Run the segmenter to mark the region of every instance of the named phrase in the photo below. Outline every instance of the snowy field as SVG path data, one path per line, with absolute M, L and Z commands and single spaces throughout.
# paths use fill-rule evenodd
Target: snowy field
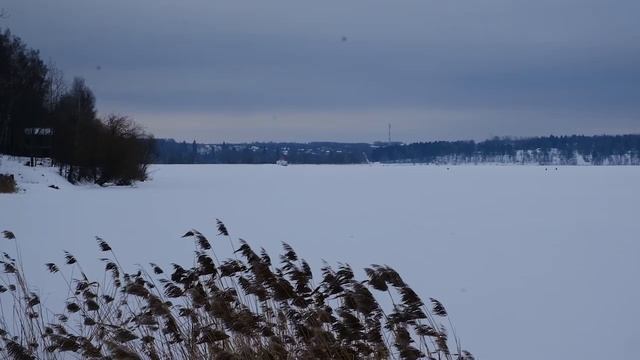
M 112 245 L 122 264 L 157 262 L 191 264 L 194 244 L 179 237 L 192 227 L 209 236 L 219 256 L 230 256 L 230 244 L 215 236 L 215 218 L 223 219 L 232 235 L 268 249 L 274 259 L 282 241 L 288 242 L 318 271 L 322 258 L 332 263 L 347 262 L 357 269 L 375 263 L 392 265 L 423 298 L 434 297 L 445 303 L 464 345 L 481 360 L 600 359 L 636 359 L 640 333 L 640 167 L 569 167 L 503 166 L 379 166 L 171 165 L 151 167 L 152 181 L 125 188 L 68 185 L 49 168 L 20 169 L 5 159 L 0 167 L 0 174 L 12 167 L 21 173 L 21 194 L 0 194 L 0 230 L 12 230 L 20 241 L 30 281 L 38 284 L 44 301 L 64 298 L 66 291 L 42 265 L 53 260 L 62 265 L 63 249 L 74 253 L 88 272 L 97 273 L 100 255 L 93 236 L 100 235 Z M 13 252 L 7 242 L 0 249 Z M 59 190 L 49 188 L 50 183 L 60 186 Z

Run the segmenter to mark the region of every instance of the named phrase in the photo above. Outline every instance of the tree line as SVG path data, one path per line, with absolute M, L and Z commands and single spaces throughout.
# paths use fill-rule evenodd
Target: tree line
M 95 95 L 82 78 L 75 78 L 70 85 L 65 82 L 62 72 L 52 64 L 47 64 L 42 60 L 38 51 L 30 48 L 18 37 L 13 35 L 8 29 L 0 30 L 0 153 L 19 156 L 36 157 L 50 157 L 63 176 L 73 183 L 89 181 L 101 184 L 112 183 L 122 185 L 147 178 L 147 166 L 151 160 L 154 139 L 126 116 L 111 115 L 102 118 L 97 115 Z
M 154 162 L 169 164 L 189 164 L 193 163 L 210 164 L 272 164 L 279 160 L 285 160 L 290 163 L 311 164 L 353 164 L 366 162 L 366 156 L 371 150 L 371 145 L 364 143 L 346 143 L 324 142 L 298 143 L 285 143 L 273 142 L 232 144 L 228 143 L 216 144 L 201 144 L 194 142 L 179 142 L 172 139 L 156 139 L 154 150 Z
M 261 164 L 274 163 L 280 159 L 286 159 L 289 163 L 312 164 L 355 164 L 371 162 L 394 163 L 462 164 L 475 163 L 492 163 L 576 165 L 580 164 L 603 165 L 640 165 L 640 135 L 606 135 L 592 136 L 573 135 L 569 136 L 553 136 L 526 138 L 495 138 L 477 142 L 471 140 L 465 141 L 437 141 L 429 142 L 382 144 L 321 142 L 303 143 L 276 143 L 202 144 L 194 142 L 179 142 L 172 139 L 156 139 L 154 150 L 154 163 L 179 163 L 183 164 L 198 163 L 223 164 Z
M 372 150 L 371 159 L 375 161 L 386 162 L 453 163 L 510 163 L 574 165 L 580 164 L 603 165 L 640 165 L 640 135 L 609 135 L 587 136 L 580 135 L 562 136 L 557 136 L 553 136 L 514 139 L 516 138 L 495 138 L 479 142 L 471 141 L 447 141 L 421 142 L 405 145 L 398 145 L 379 147 Z

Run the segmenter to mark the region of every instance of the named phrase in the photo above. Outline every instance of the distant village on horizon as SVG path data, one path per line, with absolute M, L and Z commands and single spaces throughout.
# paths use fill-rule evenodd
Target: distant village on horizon
M 533 137 L 527 138 L 498 137 L 478 142 L 470 140 L 405 143 L 397 141 L 378 141 L 371 143 L 347 143 L 326 141 L 304 142 L 259 142 L 210 144 L 184 141 L 180 142 L 173 139 L 155 139 L 154 158 L 156 163 L 189 163 L 258 164 L 275 163 L 279 160 L 285 159 L 288 163 L 299 164 L 353 164 L 377 162 L 386 163 L 468 164 L 489 163 L 509 164 L 602 165 L 640 165 L 640 135 L 607 135 L 585 136 L 581 135 Z

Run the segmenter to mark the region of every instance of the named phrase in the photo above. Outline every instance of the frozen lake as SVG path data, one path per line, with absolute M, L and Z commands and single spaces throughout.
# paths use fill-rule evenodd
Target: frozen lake
M 215 218 L 223 219 L 232 236 L 266 248 L 275 260 L 282 240 L 289 243 L 318 271 L 323 258 L 331 263 L 348 262 L 357 270 L 374 263 L 392 265 L 423 298 L 436 297 L 447 307 L 464 345 L 480 359 L 502 360 L 577 359 L 635 359 L 640 336 L 640 260 L 640 167 L 561 167 L 509 166 L 380 166 L 166 165 L 152 167 L 152 180 L 132 188 L 103 188 L 67 185 L 46 169 L 24 170 L 24 193 L 0 196 L 0 230 L 12 230 L 19 239 L 30 280 L 39 284 L 45 301 L 67 296 L 42 265 L 50 260 L 62 264 L 63 249 L 71 251 L 90 272 L 101 266 L 94 236 L 99 235 L 111 244 L 123 264 L 149 263 L 192 263 L 193 243 L 179 237 L 193 227 L 210 237 L 219 256 L 230 256 L 230 244 L 215 237 Z M 52 183 L 60 185 L 60 191 L 46 187 Z M 12 251 L 8 245 L 2 245 L 2 251 Z

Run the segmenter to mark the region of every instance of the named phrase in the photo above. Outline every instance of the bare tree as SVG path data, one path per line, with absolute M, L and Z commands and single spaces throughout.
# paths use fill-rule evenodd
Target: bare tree
M 48 61 L 47 68 L 48 70 L 46 79 L 49 87 L 46 102 L 46 106 L 49 111 L 53 111 L 55 106 L 59 103 L 61 98 L 67 91 L 67 86 L 64 80 L 64 76 L 63 71 L 56 67 L 55 63 L 51 60 Z

